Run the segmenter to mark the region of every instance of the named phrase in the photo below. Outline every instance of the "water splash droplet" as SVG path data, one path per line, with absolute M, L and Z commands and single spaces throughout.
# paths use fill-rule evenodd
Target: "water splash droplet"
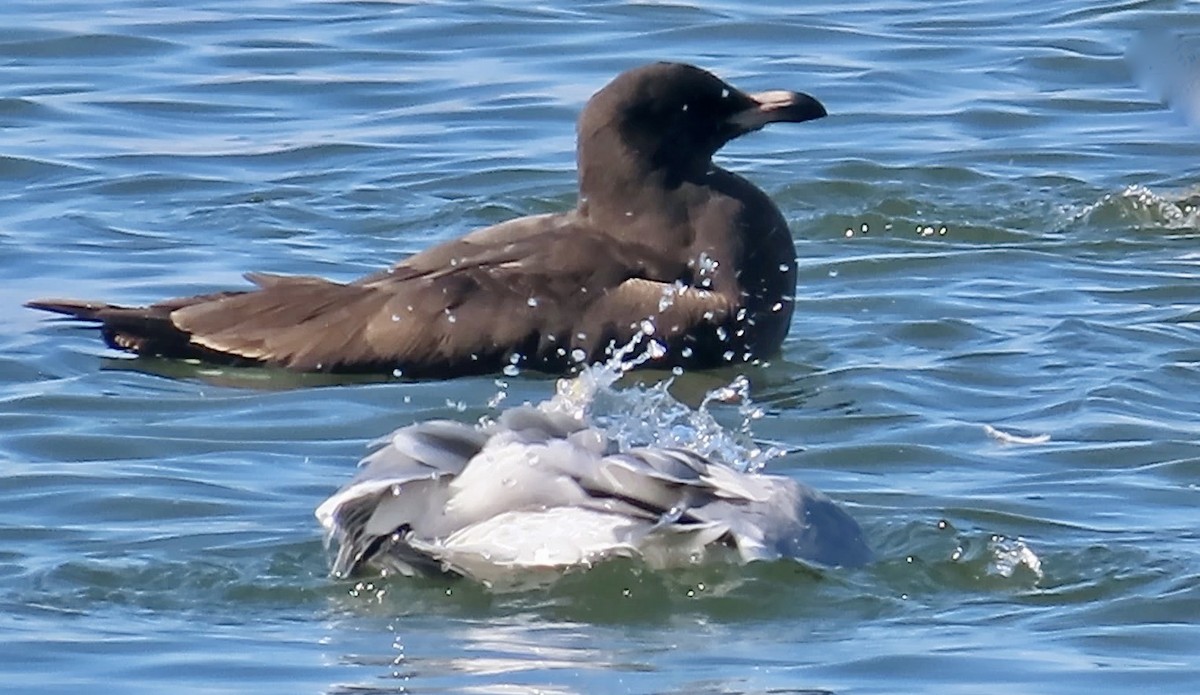
M 1035 575 L 1039 581 L 1043 578 L 1041 561 L 1035 552 L 1028 547 L 1021 538 L 1013 539 L 998 535 L 993 535 L 989 542 L 988 549 L 992 557 L 987 569 L 990 573 L 1005 577 L 1012 577 L 1019 567 L 1023 567 Z
M 499 390 L 488 400 L 486 404 L 489 409 L 497 409 L 508 396 L 508 383 L 502 380 L 498 379 L 494 382 Z
M 651 444 L 685 449 L 741 470 L 760 470 L 770 459 L 785 453 L 774 446 L 764 448 L 755 444 L 751 431 L 751 423 L 765 416 L 763 410 L 752 403 L 749 393 L 749 381 L 743 376 L 714 391 L 694 410 L 670 396 L 671 379 L 648 387 L 641 385 L 616 390 L 613 386 L 623 373 L 666 348 L 640 334 L 634 341 L 613 351 L 613 356 L 608 361 L 586 367 L 573 379 L 563 379 L 558 382 L 555 396 L 538 406 L 547 411 L 568 413 L 602 429 L 622 450 Z M 737 402 L 743 424 L 735 431 L 725 430 L 708 410 L 715 403 Z M 648 343 L 640 355 L 636 352 L 644 342 Z

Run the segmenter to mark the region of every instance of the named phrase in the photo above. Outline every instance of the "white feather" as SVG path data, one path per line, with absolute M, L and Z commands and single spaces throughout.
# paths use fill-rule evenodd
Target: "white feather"
M 443 570 L 493 583 L 514 572 L 555 572 L 618 556 L 639 558 L 656 568 L 722 558 L 750 561 L 787 557 L 828 565 L 865 563 L 871 555 L 854 520 L 825 496 L 786 477 L 742 473 L 679 449 L 638 448 L 619 453 L 605 434 L 573 417 L 525 406 L 502 413 L 497 423 L 482 428 L 442 421 L 419 424 L 397 430 L 364 460 L 355 478 L 316 509 L 317 518 L 341 547 L 334 572 L 344 574 L 371 564 L 409 572 Z

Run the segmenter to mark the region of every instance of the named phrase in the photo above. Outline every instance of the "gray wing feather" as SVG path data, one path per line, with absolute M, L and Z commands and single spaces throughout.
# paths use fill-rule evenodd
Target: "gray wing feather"
M 571 416 L 524 406 L 505 411 L 493 424 L 481 428 L 448 421 L 433 421 L 402 428 L 380 441 L 381 446 L 364 459 L 356 478 L 317 509 L 318 518 L 340 545 L 334 572 L 347 575 L 380 554 L 382 564 L 418 573 L 442 566 L 432 553 L 438 539 L 506 513 L 535 512 L 559 506 L 574 506 L 628 519 L 631 534 L 649 555 L 668 556 L 681 546 L 687 553 L 712 544 L 734 548 L 744 561 L 789 557 L 827 565 L 861 566 L 871 558 L 858 524 L 840 507 L 820 493 L 787 477 L 743 474 L 685 450 L 646 447 L 613 454 L 614 444 L 600 431 Z
M 384 444 L 360 461 L 360 469 L 351 481 L 317 508 L 316 515 L 331 537 L 337 540 L 339 547 L 333 570 L 337 576 L 348 576 L 379 550 L 379 543 L 400 529 L 432 514 L 437 515 L 446 498 L 445 487 L 449 479 L 459 474 L 486 443 L 487 435 L 474 427 L 451 421 L 431 421 L 402 428 L 376 443 Z

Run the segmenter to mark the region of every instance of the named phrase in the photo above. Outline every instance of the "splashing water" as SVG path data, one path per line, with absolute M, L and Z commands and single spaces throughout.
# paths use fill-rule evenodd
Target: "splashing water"
M 613 386 L 627 372 L 641 364 L 664 354 L 663 346 L 645 334 L 639 334 L 628 344 L 616 350 L 607 362 L 587 366 L 574 378 L 559 380 L 555 395 L 537 406 L 545 411 L 567 413 L 601 429 L 623 449 L 651 445 L 686 449 L 739 470 L 758 471 L 771 459 L 785 453 L 777 447 L 759 447 L 752 438 L 751 423 L 763 416 L 763 411 L 749 400 L 749 379 L 740 375 L 728 385 L 710 391 L 695 410 L 674 398 L 669 392 L 673 378 L 648 386 L 641 384 L 619 390 Z M 726 430 L 708 410 L 712 402 L 738 402 L 742 423 L 735 431 Z M 649 340 L 648 346 L 639 354 L 633 354 L 643 340 Z
M 994 535 L 989 541 L 988 548 L 991 559 L 988 566 L 989 573 L 1007 578 L 1012 577 L 1019 567 L 1024 567 L 1039 580 L 1043 579 L 1041 560 L 1034 551 L 1027 546 L 1023 540 Z
M 1181 230 L 1200 229 L 1200 191 L 1195 189 L 1166 194 L 1157 193 L 1142 185 L 1132 185 L 1117 193 L 1106 194 L 1097 201 L 1069 214 L 1069 222 L 1086 222 L 1107 227 L 1132 224 L 1141 227 Z

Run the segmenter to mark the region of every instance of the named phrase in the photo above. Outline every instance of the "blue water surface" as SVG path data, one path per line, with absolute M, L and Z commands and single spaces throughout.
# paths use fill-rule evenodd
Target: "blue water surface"
M 712 2 L 175 2 L 7 2 L 0 34 L 0 648 L 0 679 L 11 692 L 189 692 L 762 693 L 995 693 L 1196 692 L 1200 671 L 1200 129 L 1200 15 L 1189 2 Z M 796 318 L 782 355 L 768 365 L 683 375 L 672 388 L 689 403 L 744 372 L 763 415 L 753 435 L 790 452 L 767 467 L 825 489 L 860 520 L 879 558 L 867 569 L 820 571 L 789 563 L 658 573 L 621 561 L 571 575 L 550 587 L 504 594 L 449 580 L 332 579 L 312 509 L 348 478 L 367 441 L 416 419 L 476 419 L 503 405 L 548 398 L 555 382 L 534 374 L 424 383 L 335 380 L 122 357 L 86 331 L 21 307 L 31 297 L 64 295 L 133 303 L 245 285 L 240 273 L 253 270 L 350 279 L 485 224 L 574 205 L 574 118 L 588 97 L 619 71 L 656 59 L 696 62 L 748 90 L 790 88 L 818 95 L 832 114 L 819 122 L 778 126 L 731 144 L 719 159 L 768 191 L 790 221 L 801 261 Z M 736 428 L 738 408 L 712 405 L 717 418 Z

